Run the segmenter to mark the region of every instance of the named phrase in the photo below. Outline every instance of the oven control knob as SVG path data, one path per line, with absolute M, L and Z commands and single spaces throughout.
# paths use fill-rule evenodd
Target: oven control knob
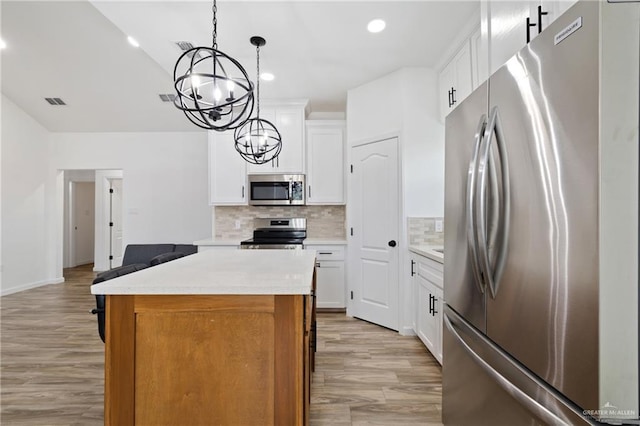
M 388 242 L 388 245 L 391 247 L 395 247 L 396 245 L 396 241 L 394 240 L 392 240 Z

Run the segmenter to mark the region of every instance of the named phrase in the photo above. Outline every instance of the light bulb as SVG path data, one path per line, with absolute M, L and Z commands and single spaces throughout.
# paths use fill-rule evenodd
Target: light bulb
M 232 93 L 235 87 L 235 82 L 233 80 L 229 79 L 226 84 L 227 88 L 227 90 Z
M 216 102 L 220 100 L 222 96 L 222 94 L 220 90 L 216 85 L 213 92 L 213 96 Z
M 367 27 L 368 31 L 372 33 L 378 33 L 384 30 L 386 26 L 386 22 L 381 19 L 375 19 L 371 21 L 370 21 Z

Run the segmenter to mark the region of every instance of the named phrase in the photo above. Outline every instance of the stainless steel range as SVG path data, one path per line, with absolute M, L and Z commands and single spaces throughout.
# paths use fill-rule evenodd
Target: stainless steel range
M 257 218 L 254 223 L 256 227 L 253 232 L 253 238 L 241 242 L 241 249 L 304 249 L 303 243 L 306 236 L 306 218 Z

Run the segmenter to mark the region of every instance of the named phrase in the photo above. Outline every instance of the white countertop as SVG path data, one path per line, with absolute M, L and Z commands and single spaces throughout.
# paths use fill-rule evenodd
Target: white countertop
M 316 257 L 316 250 L 214 250 L 197 253 L 94 285 L 91 289 L 92 294 L 117 294 L 199 295 L 245 294 L 256 295 L 310 294 Z
M 438 246 L 423 244 L 419 244 L 417 245 L 410 245 L 409 248 L 410 251 L 422 256 L 424 256 L 440 263 L 444 263 L 444 254 L 434 250 L 437 249 L 443 249 L 443 246 Z

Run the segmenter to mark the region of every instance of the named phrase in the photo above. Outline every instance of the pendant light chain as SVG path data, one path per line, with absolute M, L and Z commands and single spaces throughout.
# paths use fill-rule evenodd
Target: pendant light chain
M 216 0 L 213 0 L 212 10 L 213 14 L 213 18 L 212 23 L 213 27 L 212 38 L 212 48 L 217 51 L 217 4 Z
M 257 89 L 257 117 L 259 120 L 260 116 L 260 48 L 259 44 L 256 48 L 257 52 L 257 83 L 256 81 L 257 86 L 256 91 Z

